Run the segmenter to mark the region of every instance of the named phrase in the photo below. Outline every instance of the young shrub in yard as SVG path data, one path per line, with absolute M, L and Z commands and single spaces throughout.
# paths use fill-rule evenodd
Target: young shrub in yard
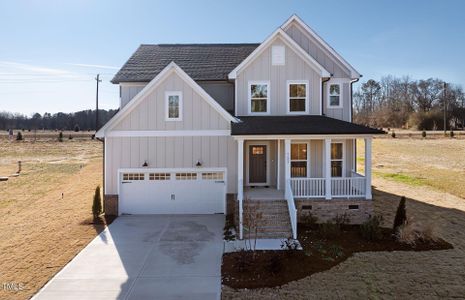
M 100 186 L 96 186 L 98 187 L 96 188 L 93 200 L 92 211 L 95 220 L 96 219 L 103 213 L 101 194 L 100 191 Z
M 318 218 L 311 213 L 307 213 L 301 217 L 301 222 L 302 224 L 311 228 L 317 227 L 316 226 L 318 222 Z
M 378 215 L 373 215 L 375 216 L 370 216 L 370 217 L 367 221 L 360 225 L 360 232 L 363 238 L 369 241 L 373 241 L 380 240 L 382 237 L 381 222 L 382 224 L 383 217 Z
M 450 133 L 450 138 L 454 138 L 455 133 L 454 135 L 454 131 L 451 130 Z
M 319 227 L 319 232 L 322 237 L 328 238 L 332 238 L 338 236 L 340 233 L 340 227 L 330 220 L 320 224 Z
M 426 132 L 424 129 L 422 132 L 422 137 L 425 138 L 426 138 Z
M 70 140 L 74 139 L 73 138 L 71 134 L 70 134 L 68 138 Z
M 74 132 L 79 132 L 80 130 L 80 128 L 78 124 L 77 123 L 74 127 Z
M 391 134 L 392 138 L 396 138 L 396 133 L 393 131 Z
M 409 245 L 415 245 L 419 237 L 418 232 L 415 227 L 417 227 L 415 223 L 411 221 L 410 222 L 406 221 L 405 223 L 398 227 L 395 236 L 398 241 Z
M 58 140 L 59 142 L 63 142 L 63 132 L 60 131 L 59 135 L 58 136 Z
M 17 141 L 22 141 L 23 139 L 22 133 L 19 131 L 18 132 L 16 138 Z
M 407 219 L 406 210 L 406 200 L 405 196 L 402 196 L 399 203 L 395 217 L 393 227 L 393 231 L 396 232 L 398 228 L 406 223 Z
M 342 228 L 350 223 L 350 219 L 348 215 L 345 213 L 344 213 L 340 215 L 339 214 L 334 217 L 334 223 L 340 228 L 338 229 L 342 229 Z

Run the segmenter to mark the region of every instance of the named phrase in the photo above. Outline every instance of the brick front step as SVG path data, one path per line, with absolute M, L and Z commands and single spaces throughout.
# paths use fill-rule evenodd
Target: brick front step
M 257 226 L 257 231 L 256 238 L 262 239 L 267 238 L 287 238 L 292 236 L 287 200 L 249 200 L 244 202 L 244 210 L 256 210 L 262 214 L 262 219 Z M 248 234 L 247 231 L 244 231 L 244 238 L 255 238 L 255 233 Z

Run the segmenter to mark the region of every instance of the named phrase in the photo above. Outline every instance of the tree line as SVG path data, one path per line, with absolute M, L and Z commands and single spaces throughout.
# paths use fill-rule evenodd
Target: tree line
M 421 130 L 444 130 L 444 109 L 446 112 L 446 129 L 452 129 L 463 128 L 465 124 L 465 95 L 462 86 L 451 84 L 447 84 L 441 79 L 433 78 L 418 80 L 414 80 L 407 76 L 397 77 L 389 75 L 383 77 L 378 81 L 371 79 L 363 83 L 354 93 L 353 98 L 354 122 L 375 127 L 415 128 Z
M 71 113 L 65 113 L 61 112 L 53 114 L 46 112 L 42 115 L 39 113 L 35 113 L 29 117 L 23 114 L 6 112 L 0 112 L 0 130 L 18 129 L 27 130 L 65 130 L 84 131 L 95 130 L 96 126 L 96 110 L 85 110 Z M 99 109 L 99 127 L 106 123 L 118 110 L 108 110 Z

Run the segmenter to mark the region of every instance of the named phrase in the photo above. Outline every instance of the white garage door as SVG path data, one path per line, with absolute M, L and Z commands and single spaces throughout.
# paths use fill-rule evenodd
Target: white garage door
M 225 213 L 226 186 L 225 180 L 226 178 L 225 170 L 213 169 L 155 169 L 145 170 L 138 169 L 136 170 L 126 170 L 120 171 L 119 214 L 202 214 Z

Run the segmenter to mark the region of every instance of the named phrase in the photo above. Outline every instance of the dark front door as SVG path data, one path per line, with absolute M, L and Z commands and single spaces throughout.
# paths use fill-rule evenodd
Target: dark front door
M 249 184 L 267 184 L 266 156 L 267 157 L 266 153 L 267 149 L 266 145 L 249 145 Z

